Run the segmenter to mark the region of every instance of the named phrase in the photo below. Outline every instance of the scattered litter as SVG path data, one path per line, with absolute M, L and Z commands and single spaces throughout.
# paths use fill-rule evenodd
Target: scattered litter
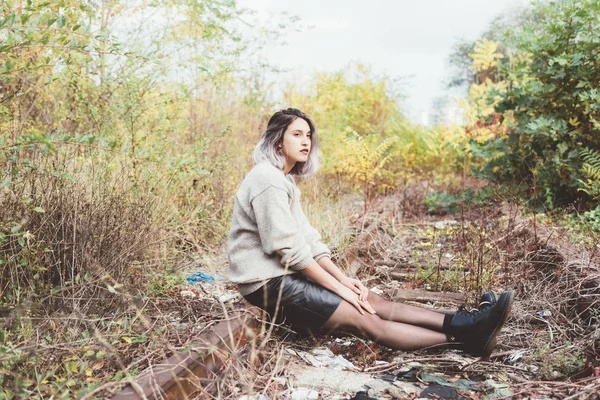
M 450 387 L 434 383 L 430 385 L 426 388 L 420 393 L 419 397 L 423 398 L 434 399 L 464 399 L 464 397 L 459 395 L 455 387 Z
M 539 367 L 533 364 L 529 364 L 531 365 L 527 365 L 527 369 L 532 373 L 537 374 L 539 370 Z
M 413 367 L 406 371 L 404 371 L 398 372 L 396 375 L 397 379 L 406 382 L 417 382 L 418 380 L 417 375 L 419 371 L 419 369 L 415 367 Z
M 251 396 L 245 395 L 243 396 L 238 399 L 239 400 L 269 400 L 269 398 L 263 394 L 259 394 L 255 395 L 249 395 Z
M 548 310 L 538 311 L 537 315 L 541 317 L 550 317 L 552 315 L 551 311 Z
M 203 272 L 199 272 L 197 273 L 192 275 L 186 278 L 188 282 L 208 282 L 216 280 L 214 279 L 219 279 L 220 277 L 216 278 Z
M 182 290 L 180 293 L 181 296 L 184 297 L 197 297 L 198 295 L 194 291 L 190 290 Z
M 290 396 L 291 400 L 314 400 L 318 399 L 319 395 L 320 394 L 316 391 L 303 388 L 299 388 L 292 392 Z
M 452 220 L 448 219 L 450 220 L 445 220 L 437 221 L 434 225 L 435 228 L 440 230 L 443 229 L 447 228 L 447 227 L 459 225 L 459 222 L 455 220 Z
M 407 382 L 404 382 L 396 380 L 396 381 L 392 383 L 392 384 L 404 393 L 404 395 L 398 396 L 395 397 L 402 398 L 412 398 L 411 396 L 420 392 L 422 388 L 416 384 Z
M 235 302 L 241 298 L 242 297 L 240 293 L 235 291 L 228 291 L 220 296 L 218 299 L 219 303 Z
M 429 382 L 444 386 L 451 387 L 463 390 L 480 391 L 487 391 L 492 388 L 490 384 L 485 382 L 479 382 L 463 378 L 454 380 L 455 379 L 445 379 L 444 377 L 424 372 L 419 373 L 419 377 L 422 381 Z
M 286 353 L 287 353 L 294 356 L 298 356 L 297 352 L 294 350 L 290 348 L 285 348 Z
M 376 400 L 378 399 L 368 396 L 368 392 L 360 391 L 362 392 L 357 392 L 356 395 L 350 400 Z
M 376 287 L 372 288 L 369 290 L 379 295 L 383 294 L 383 290 Z
M 513 365 L 519 361 L 524 357 L 525 351 L 526 350 L 522 350 L 522 351 L 517 352 L 510 355 L 506 357 L 505 362 L 506 364 Z
M 503 399 L 512 398 L 514 392 L 510 388 L 508 384 L 498 383 L 490 379 L 484 382 L 490 385 L 492 389 L 487 393 L 481 397 L 481 400 Z
M 353 343 L 350 341 L 339 338 L 337 338 L 334 340 L 337 344 L 338 343 L 343 346 L 349 346 Z
M 271 379 L 273 382 L 279 384 L 284 385 L 288 382 L 287 381 L 285 377 L 275 377 Z
M 322 368 L 327 368 L 340 371 L 345 369 L 354 370 L 358 369 L 350 362 L 340 355 L 335 356 L 331 350 L 324 348 L 317 348 L 310 351 L 310 353 L 299 350 L 291 350 L 290 353 L 294 352 L 298 356 L 306 362 L 315 367 Z

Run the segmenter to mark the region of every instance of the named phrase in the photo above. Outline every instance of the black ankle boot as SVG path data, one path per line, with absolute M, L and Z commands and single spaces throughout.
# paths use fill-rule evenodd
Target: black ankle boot
M 487 308 L 491 307 L 495 305 L 497 301 L 496 296 L 493 291 L 485 291 L 481 296 L 479 300 L 478 311 L 482 311 Z M 445 313 L 448 314 L 453 315 L 455 314 L 449 313 Z
M 497 301 L 495 293 L 492 291 L 486 291 L 480 297 L 478 309 L 482 311 L 483 310 L 488 307 L 493 307 L 496 303 Z
M 449 342 L 457 342 L 461 343 L 461 348 L 466 352 L 470 354 L 485 357 L 489 356 L 495 347 L 497 336 L 508 317 L 514 297 L 514 291 L 505 291 L 493 306 L 487 306 L 480 310 L 468 311 L 461 307 L 456 313 L 445 321 L 443 331 L 447 335 Z

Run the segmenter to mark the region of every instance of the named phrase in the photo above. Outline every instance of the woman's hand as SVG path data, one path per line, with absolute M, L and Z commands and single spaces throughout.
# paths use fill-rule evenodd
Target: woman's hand
M 355 293 L 352 289 L 346 286 L 340 286 L 337 292 L 338 295 L 351 304 L 363 315 L 365 310 L 371 314 L 375 314 L 376 312 L 370 304 L 366 300 L 364 301 L 360 300 L 359 294 Z
M 349 278 L 350 277 L 345 277 L 340 280 L 341 284 L 351 289 L 355 293 L 359 296 L 359 300 L 363 302 L 367 302 L 368 294 L 369 290 L 357 279 Z
M 303 272 L 306 276 L 327 289 L 332 291 L 354 306 L 363 316 L 365 310 L 374 315 L 376 312 L 366 299 L 368 291 L 358 280 L 348 278 L 344 276 L 339 280 L 323 269 L 317 262 L 313 262 L 306 267 Z M 364 295 L 365 300 L 361 300 L 361 295 Z

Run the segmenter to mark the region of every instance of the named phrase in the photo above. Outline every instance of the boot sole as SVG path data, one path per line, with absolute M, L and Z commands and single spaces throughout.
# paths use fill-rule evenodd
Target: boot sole
M 497 337 L 501 329 L 507 320 L 511 310 L 513 301 L 514 301 L 515 292 L 511 290 L 512 291 L 507 291 L 508 295 L 508 298 L 506 302 L 502 311 L 502 316 L 500 322 L 496 326 L 494 330 L 488 339 L 483 349 L 479 355 L 482 357 L 489 357 L 495 347 L 497 343 Z

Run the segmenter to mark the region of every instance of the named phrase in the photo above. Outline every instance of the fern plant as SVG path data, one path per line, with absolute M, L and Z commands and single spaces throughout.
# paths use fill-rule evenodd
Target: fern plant
M 595 199 L 595 200 L 600 199 L 600 152 L 587 148 L 579 152 L 580 156 L 583 161 L 582 170 L 583 179 L 577 179 L 581 186 L 578 190 L 586 193 Z
M 344 153 L 348 155 L 345 160 L 338 165 L 338 169 L 343 179 L 347 180 L 353 187 L 364 194 L 365 200 L 365 210 L 370 201 L 376 196 L 377 192 L 381 192 L 394 187 L 394 177 L 392 173 L 385 168 L 387 163 L 394 157 L 391 150 L 393 144 L 397 141 L 398 137 L 394 136 L 383 139 L 378 135 L 361 136 L 353 130 L 348 129 L 346 134 L 341 134 L 339 138 L 341 142 L 345 145 Z

